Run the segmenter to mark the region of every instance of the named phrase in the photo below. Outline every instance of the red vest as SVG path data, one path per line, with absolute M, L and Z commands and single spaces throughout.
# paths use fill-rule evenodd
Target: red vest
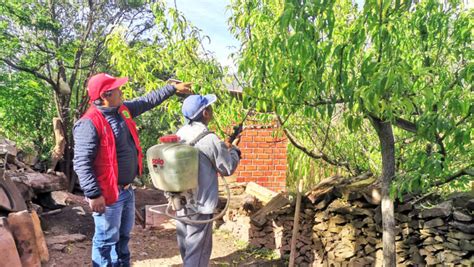
M 99 140 L 99 146 L 95 160 L 93 164 L 94 169 L 102 194 L 105 199 L 106 205 L 110 205 L 116 202 L 118 198 L 118 167 L 114 133 L 110 125 L 101 112 L 92 104 L 83 117 L 91 120 L 98 134 Z M 133 120 L 127 107 L 122 104 L 118 111 L 124 120 L 132 136 L 138 152 L 138 160 L 139 174 L 142 175 L 142 161 L 143 155 L 137 131 L 136 124 Z

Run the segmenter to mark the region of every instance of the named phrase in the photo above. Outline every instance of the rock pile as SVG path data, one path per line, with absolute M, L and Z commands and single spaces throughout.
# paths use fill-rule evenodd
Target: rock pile
M 3 257 L 1 266 L 39 266 L 49 260 L 49 255 L 47 246 L 38 215 L 42 210 L 42 206 L 32 203 L 32 200 L 47 199 L 47 195 L 54 191 L 63 190 L 67 188 L 67 180 L 63 173 L 56 173 L 48 174 L 36 172 L 28 165 L 17 159 L 17 150 L 14 143 L 6 139 L 0 137 L 0 250 L 5 257 Z
M 336 177 L 331 181 L 307 194 L 302 204 L 300 219 L 300 226 L 295 263 L 299 266 L 382 266 L 382 218 L 377 190 L 375 186 L 364 186 L 364 190 L 355 190 L 348 185 L 334 186 L 340 182 Z M 445 266 L 474 266 L 474 195 L 466 194 L 458 195 L 427 208 L 415 199 L 407 199 L 402 203 L 395 203 L 397 266 L 423 266 L 441 264 Z M 268 215 L 267 223 L 260 227 L 253 225 L 249 217 L 232 210 L 233 216 L 227 216 L 224 227 L 255 246 L 274 249 L 284 257 L 289 257 L 294 214 L 294 206 L 292 203 Z

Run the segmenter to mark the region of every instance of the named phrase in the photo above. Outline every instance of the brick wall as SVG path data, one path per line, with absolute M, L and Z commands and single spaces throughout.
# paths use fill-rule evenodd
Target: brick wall
M 282 191 L 286 191 L 287 148 L 287 140 L 279 134 L 274 134 L 279 131 L 274 126 L 258 126 L 252 125 L 244 128 L 239 146 L 242 152 L 242 159 L 236 172 L 237 182 L 255 182 L 262 186 L 266 187 L 277 192 Z

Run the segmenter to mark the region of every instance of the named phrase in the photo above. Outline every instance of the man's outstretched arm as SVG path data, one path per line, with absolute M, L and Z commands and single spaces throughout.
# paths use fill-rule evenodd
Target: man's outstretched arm
M 136 117 L 145 112 L 159 105 L 164 101 L 176 93 L 185 94 L 191 94 L 191 83 L 180 83 L 178 84 L 168 84 L 163 87 L 153 91 L 141 97 L 134 99 L 130 101 L 124 101 L 124 103 L 130 111 L 132 117 Z
M 165 85 L 164 87 L 160 88 L 149 93 L 145 95 L 129 101 L 124 101 L 124 103 L 131 113 L 131 117 L 136 117 L 149 110 L 159 105 L 164 101 L 170 97 L 176 92 L 176 88 L 172 85 Z

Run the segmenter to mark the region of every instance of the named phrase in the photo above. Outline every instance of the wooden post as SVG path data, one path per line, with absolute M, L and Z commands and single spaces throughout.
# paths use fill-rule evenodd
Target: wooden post
M 295 262 L 296 244 L 298 238 L 299 226 L 299 219 L 301 204 L 301 194 L 303 190 L 303 179 L 299 179 L 299 184 L 297 190 L 297 195 L 295 209 L 294 221 L 292 235 L 290 251 L 290 256 L 289 267 L 291 267 L 295 266 Z
M 41 262 L 41 263 L 45 263 L 49 261 L 49 254 L 47 246 L 45 239 L 44 234 L 41 227 L 41 223 L 36 211 L 32 210 L 31 213 L 35 235 L 37 248 L 38 248 L 38 252 Z

